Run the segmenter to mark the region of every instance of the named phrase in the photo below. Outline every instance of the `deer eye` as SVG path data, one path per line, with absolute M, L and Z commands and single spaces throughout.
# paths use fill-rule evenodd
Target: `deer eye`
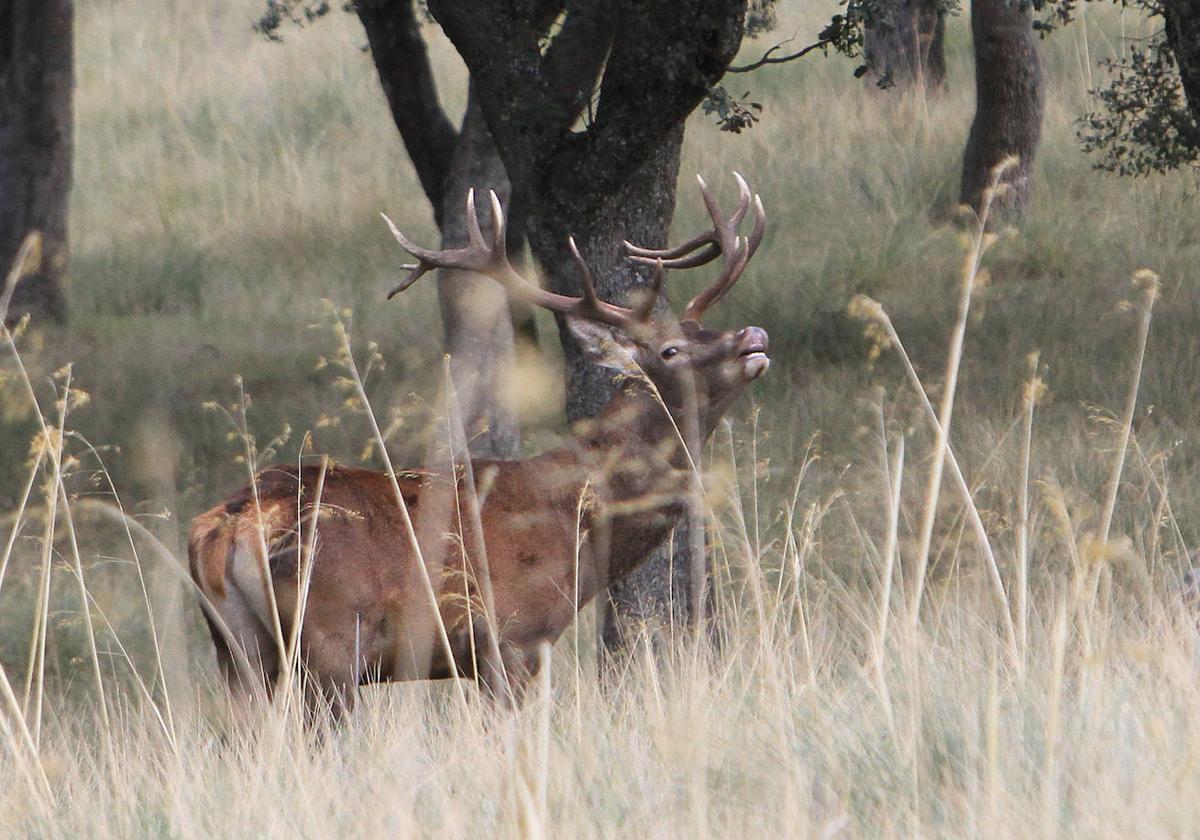
M 668 346 L 661 351 L 661 356 L 665 359 L 669 359 L 677 355 L 680 350 L 676 347 L 672 346 Z

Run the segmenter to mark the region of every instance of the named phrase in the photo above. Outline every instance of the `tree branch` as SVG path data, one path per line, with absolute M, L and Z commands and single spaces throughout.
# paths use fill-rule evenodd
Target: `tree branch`
M 616 29 L 616 18 L 611 0 L 592 2 L 588 0 L 569 0 L 565 5 L 566 17 L 562 28 L 549 45 L 542 60 L 542 71 L 546 77 L 552 112 L 556 113 L 564 131 L 571 126 L 591 99 L 601 70 L 609 54 Z
M 1165 23 L 1165 36 L 1175 58 L 1187 104 L 1196 123 L 1200 125 L 1200 0 L 1163 0 L 1162 13 Z
M 371 51 L 392 116 L 440 227 L 442 222 L 443 191 L 457 141 L 457 132 L 441 107 L 427 50 L 411 0 L 356 0 L 355 9 L 365 29 Z
M 549 102 L 546 80 L 541 71 L 539 11 L 534 0 L 428 0 L 429 10 L 458 50 L 480 92 L 480 104 L 489 128 L 503 159 L 514 190 L 524 189 L 542 152 L 550 146 L 556 127 L 551 125 L 544 108 Z
M 618 22 L 601 82 L 596 118 L 588 131 L 576 135 L 568 133 L 577 110 L 561 107 L 558 66 L 571 60 L 570 40 L 542 55 L 535 0 L 429 0 L 430 9 L 465 61 L 481 93 L 481 105 L 516 191 L 538 186 L 575 193 L 584 201 L 598 201 L 618 187 L 699 103 L 736 54 L 742 35 L 745 0 L 673 0 L 650 3 L 616 0 L 609 3 L 571 3 L 559 39 L 579 25 L 579 32 L 600 31 L 607 18 Z M 586 45 L 592 60 L 603 61 L 594 43 L 580 37 L 575 48 Z
M 595 121 L 584 135 L 562 145 L 555 156 L 550 177 L 553 186 L 599 201 L 619 187 L 699 104 L 711 87 L 721 78 L 741 44 L 746 0 L 661 0 L 652 4 L 626 1 L 619 3 L 619 25 L 603 76 Z
M 747 65 L 731 66 L 727 69 L 727 73 L 742 73 L 751 72 L 767 65 L 786 63 L 801 58 L 815 50 L 824 48 L 829 45 L 829 40 L 821 39 L 791 54 L 784 56 L 773 55 L 793 39 L 788 40 L 777 44 L 768 49 L 761 58 Z

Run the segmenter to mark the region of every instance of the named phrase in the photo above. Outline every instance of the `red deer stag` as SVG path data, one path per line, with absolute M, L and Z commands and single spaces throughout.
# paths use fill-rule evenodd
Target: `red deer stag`
M 555 641 L 594 596 L 641 564 L 668 535 L 686 506 L 694 469 L 680 429 L 692 428 L 705 440 L 737 397 L 769 368 L 767 332 L 755 326 L 720 332 L 702 327 L 700 317 L 736 283 L 764 236 L 765 214 L 760 200 L 737 175 L 741 202 L 727 218 L 701 179 L 699 187 L 714 226 L 678 247 L 658 250 L 625 244 L 630 258 L 656 267 L 652 293 L 634 309 L 599 300 L 587 265 L 569 242 L 583 282 L 581 298 L 548 292 L 518 274 L 506 258 L 503 216 L 494 194 L 490 236 L 480 230 L 472 195 L 467 196 L 468 246 L 434 252 L 416 246 L 392 226 L 397 241 L 418 260 L 394 295 L 434 268 L 458 268 L 489 275 L 512 296 L 561 314 L 590 357 L 623 373 L 621 389 L 596 419 L 578 425 L 566 445 L 535 457 L 513 461 L 481 461 L 442 470 L 382 472 L 343 466 L 271 466 L 222 504 L 195 518 L 189 537 L 190 571 L 203 593 L 220 665 L 235 695 L 272 690 L 299 613 L 298 658 L 308 673 L 309 704 L 331 702 L 335 715 L 349 710 L 357 684 L 404 679 L 473 677 L 492 694 L 514 699 L 538 665 L 538 647 Z M 665 269 L 699 267 L 720 257 L 723 269 L 711 286 L 690 301 L 679 320 L 654 312 Z M 752 207 L 755 225 L 747 238 L 737 230 Z

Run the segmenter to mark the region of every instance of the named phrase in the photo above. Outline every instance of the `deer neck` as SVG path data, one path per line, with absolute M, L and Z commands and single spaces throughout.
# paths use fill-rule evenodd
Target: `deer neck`
M 688 434 L 684 422 L 674 420 L 652 390 L 641 382 L 627 382 L 597 418 L 576 425 L 575 449 L 587 477 L 591 506 L 589 520 L 590 576 L 596 592 L 633 571 L 664 541 L 679 520 L 694 485 L 692 460 L 681 437 Z M 702 440 L 693 446 L 698 453 Z

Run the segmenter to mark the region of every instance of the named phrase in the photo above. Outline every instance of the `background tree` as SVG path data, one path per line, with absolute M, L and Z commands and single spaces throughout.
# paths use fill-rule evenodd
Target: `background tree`
M 468 189 L 495 190 L 507 208 L 511 202 L 507 176 L 471 91 L 460 128 L 456 133 L 441 107 L 416 12 L 410 0 L 360 0 L 354 6 L 366 32 L 372 55 L 394 120 L 434 212 L 443 248 L 461 247 L 467 241 L 460 198 Z M 481 457 L 514 457 L 520 450 L 520 432 L 515 412 L 502 389 L 506 371 L 513 363 L 513 328 L 504 291 L 487 278 L 456 271 L 440 271 L 437 284 L 444 334 L 444 350 L 448 355 L 471 454 Z M 522 227 L 519 222 L 510 229 L 510 250 L 519 254 L 524 247 Z
M 65 315 L 64 286 L 68 257 L 68 201 L 70 192 L 73 145 L 73 30 L 74 8 L 72 0 L 0 0 L 0 264 L 6 272 L 26 235 L 34 230 L 41 233 L 41 258 L 39 268 L 18 286 L 9 315 L 17 318 L 24 313 L 60 319 Z
M 496 191 L 506 208 L 512 209 L 509 181 L 471 91 L 461 125 L 457 130 L 442 108 L 423 33 L 420 5 L 412 0 L 361 0 L 346 7 L 360 18 L 390 112 L 433 212 L 444 248 L 459 247 L 467 240 L 460 200 L 469 188 Z M 504 391 L 505 374 L 513 364 L 513 324 L 504 292 L 489 279 L 466 272 L 441 271 L 437 281 L 444 337 L 470 451 L 476 457 L 513 457 L 520 451 L 520 431 L 515 412 Z M 331 11 L 327 2 L 270 0 L 256 28 L 270 39 L 279 40 L 283 22 L 311 22 Z M 524 247 L 522 215 L 510 213 L 510 253 L 520 254 Z M 550 24 L 542 12 L 542 27 Z
M 1172 51 L 1181 76 L 1182 85 L 1193 121 L 1200 123 L 1200 3 L 1195 0 L 1163 0 L 1161 8 L 1165 23 L 1164 32 L 1165 38 Z
M 946 18 L 949 11 L 941 0 L 888 0 L 879 11 L 877 21 L 864 28 L 864 59 L 869 70 L 866 75 L 869 81 L 880 87 L 908 90 L 921 85 L 926 92 L 935 93 L 944 88 L 946 75 L 944 41 Z
M 972 0 L 972 33 L 975 57 L 976 109 L 964 153 L 960 197 L 960 202 L 978 210 L 984 188 L 988 185 L 992 169 L 1007 156 L 1016 155 L 1020 161 L 1005 176 L 1006 189 L 994 202 L 994 208 L 1019 214 L 1028 206 L 1032 191 L 1031 173 L 1040 137 L 1044 103 L 1044 78 L 1030 8 L 1026 3 L 1007 0 Z

